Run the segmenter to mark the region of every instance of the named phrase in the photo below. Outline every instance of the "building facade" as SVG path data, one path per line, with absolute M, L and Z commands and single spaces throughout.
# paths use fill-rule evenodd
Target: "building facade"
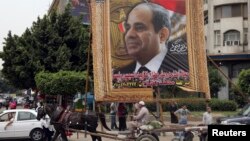
M 71 12 L 73 16 L 81 16 L 82 18 L 82 23 L 88 25 L 90 24 L 90 18 L 89 9 L 89 5 L 88 0 L 53 0 L 52 4 L 51 5 L 48 13 L 50 14 L 54 9 L 56 12 L 60 14 L 64 12 L 65 8 L 67 5 L 67 4 L 71 3 L 72 8 Z
M 204 15 L 205 33 L 205 42 L 207 55 L 216 63 L 223 72 L 232 82 L 236 83 L 237 77 L 241 70 L 250 68 L 250 44 L 249 46 L 250 38 L 249 39 L 250 31 L 250 18 L 249 20 L 250 12 L 250 0 L 203 0 Z M 219 99 L 229 99 L 229 91 L 232 85 L 229 80 L 224 77 L 226 84 L 221 90 L 218 94 Z

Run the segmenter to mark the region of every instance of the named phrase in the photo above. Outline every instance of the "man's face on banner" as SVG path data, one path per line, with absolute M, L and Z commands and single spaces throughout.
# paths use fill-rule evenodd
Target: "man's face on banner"
M 158 33 L 155 32 L 154 27 L 152 21 L 152 11 L 146 6 L 140 5 L 136 7 L 129 13 L 127 21 L 125 25 L 126 28 L 125 39 L 126 48 L 129 55 L 137 59 L 142 58 L 153 56 L 158 53 L 159 49 L 159 43 L 160 41 Z

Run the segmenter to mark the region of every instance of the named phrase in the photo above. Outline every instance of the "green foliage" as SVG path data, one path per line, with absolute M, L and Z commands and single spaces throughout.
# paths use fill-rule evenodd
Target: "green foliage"
M 206 99 L 202 98 L 178 98 L 180 99 L 175 99 L 176 103 L 177 102 L 179 109 L 182 105 L 186 105 L 189 110 L 192 111 L 205 111 L 206 109 L 206 103 L 207 105 Z M 212 110 L 217 111 L 234 111 L 237 109 L 237 105 L 236 102 L 228 100 L 211 99 L 208 104 L 212 109 Z M 163 111 L 169 111 L 169 106 L 170 100 L 164 100 L 162 103 Z M 156 111 L 156 103 L 148 103 L 146 104 L 150 111 Z
M 237 106 L 236 102 L 230 100 L 226 100 L 212 99 L 210 103 L 209 102 L 209 106 L 213 109 L 211 110 L 218 111 L 236 111 L 237 107 Z
M 27 52 L 21 43 L 23 40 L 17 36 L 15 35 L 13 36 L 10 31 L 8 34 L 8 37 L 6 38 L 5 39 L 6 42 L 4 42 L 3 52 L 1 54 L 1 58 L 4 60 L 2 72 L 4 78 L 9 81 L 12 85 L 18 88 L 22 88 L 26 86 L 24 85 L 30 85 L 32 86 L 33 81 L 28 78 L 30 78 L 29 76 L 33 74 L 29 71 L 30 67 L 29 64 L 28 66 L 30 60 L 29 59 L 27 56 L 28 53 Z M 29 30 L 26 30 L 26 34 L 23 36 L 28 36 Z
M 246 70 L 243 70 L 240 72 L 237 84 L 241 89 L 243 93 L 244 93 L 248 96 L 250 96 L 250 69 Z
M 218 96 L 218 92 L 219 92 L 221 87 L 225 86 L 225 83 L 222 78 L 217 69 L 211 66 L 209 66 L 208 69 L 209 75 L 209 79 L 210 93 L 212 97 L 217 98 Z
M 46 15 L 42 18 L 38 17 L 36 22 L 34 22 L 31 28 L 26 30 L 21 36 L 13 35 L 9 32 L 7 37 L 4 43 L 3 52 L 1 52 L 0 56 L 4 62 L 2 71 L 5 78 L 13 85 L 18 88 L 24 89 L 31 88 L 29 87 L 35 88 L 36 84 L 34 79 L 36 74 L 42 71 L 51 72 L 58 72 L 61 70 L 69 71 L 70 70 L 78 71 L 82 71 L 86 70 L 87 53 L 87 49 L 89 46 L 90 35 L 89 33 L 90 27 L 87 25 L 83 25 L 81 18 L 71 16 L 71 8 L 72 7 L 68 6 L 63 14 L 57 14 L 54 12 L 49 16 Z
M 246 99 L 247 95 L 246 93 L 241 93 L 234 87 L 230 89 L 229 94 L 229 99 L 235 101 L 238 105 L 238 107 L 242 108 L 247 102 L 247 97 Z
M 206 109 L 205 106 L 206 108 L 206 99 L 190 98 L 191 99 L 187 98 L 189 99 L 181 99 L 178 101 L 179 109 L 182 105 L 186 105 L 187 106 L 189 110 L 194 111 L 202 111 Z
M 37 87 L 42 93 L 54 95 L 60 94 L 65 95 L 73 95 L 77 93 L 78 92 L 84 93 L 84 89 L 86 78 L 86 72 L 65 71 L 64 71 L 60 71 L 57 73 L 50 73 L 42 72 L 38 73 L 35 77 L 35 82 L 36 80 Z
M 11 86 L 7 80 L 3 78 L 2 79 L 2 74 L 0 71 L 0 93 L 12 93 L 17 91 L 17 89 L 16 89 L 12 86 Z

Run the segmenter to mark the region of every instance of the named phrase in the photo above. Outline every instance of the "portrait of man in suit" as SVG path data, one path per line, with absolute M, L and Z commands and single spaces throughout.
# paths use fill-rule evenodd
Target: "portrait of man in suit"
M 169 40 L 171 33 L 171 24 L 169 12 L 167 9 L 162 6 L 151 2 L 145 3 L 139 3 L 128 12 L 125 22 L 124 27 L 125 25 L 124 41 L 126 50 L 128 55 L 134 60 L 127 65 L 117 68 L 113 72 L 113 74 L 130 74 L 148 72 L 152 72 L 160 74 L 165 72 L 166 73 L 176 73 L 181 72 L 188 73 L 189 68 L 188 63 L 187 48 L 185 40 L 183 38 L 170 41 Z

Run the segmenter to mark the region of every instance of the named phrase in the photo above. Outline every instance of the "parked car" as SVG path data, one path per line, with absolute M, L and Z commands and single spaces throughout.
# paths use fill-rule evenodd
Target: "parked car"
M 217 122 L 218 124 L 235 125 L 250 125 L 250 104 L 247 104 L 247 105 L 243 107 L 241 111 L 236 115 L 228 117 L 223 117 L 217 118 Z
M 42 141 L 43 137 L 43 132 L 41 124 L 41 122 L 36 119 L 37 113 L 35 110 L 31 109 L 10 109 L 12 110 L 7 110 L 3 111 L 0 115 L 0 140 L 7 139 L 22 139 L 29 138 L 33 141 Z M 7 125 L 6 131 L 4 128 L 9 121 L 8 122 L 8 118 L 9 114 L 10 114 L 14 115 L 13 120 L 14 118 L 13 123 L 8 126 Z

